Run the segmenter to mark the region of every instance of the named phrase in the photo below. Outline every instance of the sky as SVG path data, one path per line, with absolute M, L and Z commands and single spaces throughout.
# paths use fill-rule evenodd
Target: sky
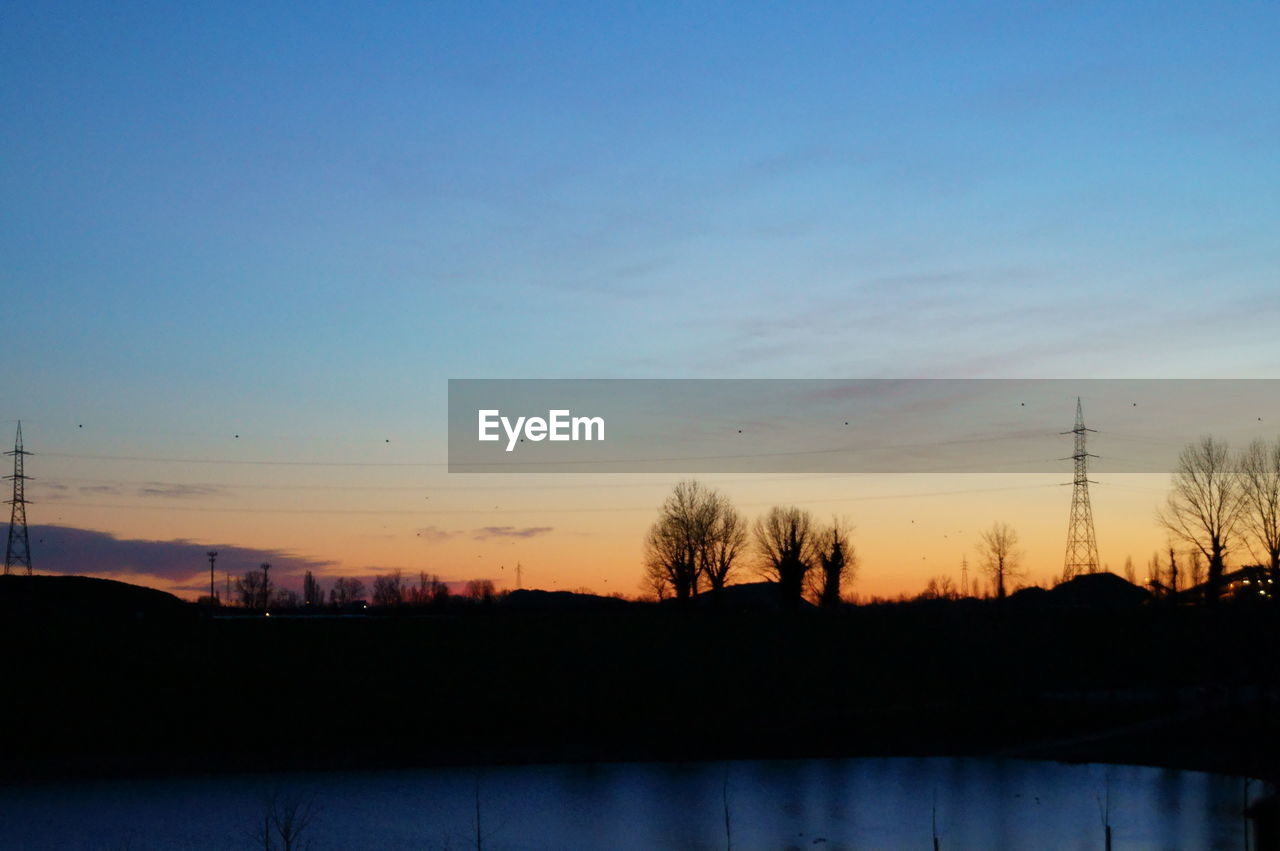
M 1280 377 L 1280 94 L 1280 10 L 1268 3 L 616 3 L 197 4 L 12 2 L 0 11 L 0 289 L 6 318 L 0 430 L 24 421 L 31 486 L 34 566 L 122 577 L 194 595 L 208 547 L 222 547 L 232 573 L 266 560 L 330 577 L 399 569 L 506 582 L 518 560 L 527 585 L 636 593 L 643 531 L 678 476 L 480 476 L 445 471 L 448 378 L 1265 378 Z M 712 480 L 750 515 L 790 501 L 853 522 L 864 594 L 898 594 L 975 557 L 977 531 L 999 519 L 1018 528 L 1033 580 L 1060 570 L 1069 496 L 1060 476 L 723 476 Z M 1168 477 L 1101 476 L 1093 497 L 1101 558 L 1115 569 L 1166 545 L 1153 519 Z

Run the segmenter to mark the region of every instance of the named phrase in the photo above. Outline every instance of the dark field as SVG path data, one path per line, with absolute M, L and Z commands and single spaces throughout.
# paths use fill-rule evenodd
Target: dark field
M 1278 635 L 1275 608 L 1225 602 L 1213 608 L 1142 606 L 1105 610 L 969 601 L 855 607 L 839 612 L 742 611 L 633 604 L 573 611 L 474 604 L 439 614 L 387 613 L 356 617 L 213 618 L 186 604 L 114 590 L 112 599 L 50 589 L 62 579 L 9 577 L 0 586 L 7 689 L 0 720 L 7 732 L 3 766 L 10 779 L 103 773 L 574 761 L 885 755 L 993 755 L 1154 764 L 1275 778 Z

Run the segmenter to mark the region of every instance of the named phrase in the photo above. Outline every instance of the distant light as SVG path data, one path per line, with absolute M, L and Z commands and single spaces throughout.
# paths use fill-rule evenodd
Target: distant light
M 271 613 L 270 612 L 266 612 L 265 615 L 266 617 L 270 617 L 271 615 Z

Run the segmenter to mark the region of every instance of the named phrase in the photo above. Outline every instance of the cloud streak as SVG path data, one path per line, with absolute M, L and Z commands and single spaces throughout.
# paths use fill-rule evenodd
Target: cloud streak
M 318 570 L 332 562 L 297 555 L 289 551 L 204 543 L 180 539 L 167 541 L 121 538 L 109 533 L 61 525 L 33 525 L 29 527 L 34 569 L 40 573 L 85 574 L 136 579 L 140 581 L 158 580 L 165 584 L 191 583 L 201 579 L 207 582 L 208 572 L 207 550 L 218 550 L 217 568 L 220 582 L 222 572 L 238 575 L 265 562 L 272 563 L 272 578 L 299 576 L 307 570 Z M 8 524 L 3 524 L 3 534 L 7 534 Z
M 77 489 L 79 494 L 92 496 L 103 495 L 120 495 L 120 491 L 117 487 L 108 485 L 94 485 L 90 486 L 81 486 Z
M 434 542 L 441 542 L 454 539 L 464 534 L 459 530 L 449 530 L 441 529 L 435 526 L 427 526 L 415 530 L 416 536 Z
M 506 539 L 527 539 L 550 533 L 554 527 L 546 526 L 524 527 L 502 526 L 487 526 L 474 530 L 471 537 L 475 540 Z
M 476 541 L 514 539 L 528 539 L 550 533 L 555 528 L 550 526 L 541 526 L 519 527 L 506 525 L 504 526 L 488 526 L 465 530 L 448 530 L 433 526 L 422 527 L 414 531 L 416 536 L 432 542 L 443 542 L 466 537 Z
M 138 489 L 137 495 L 143 497 L 175 498 L 182 499 L 217 495 L 221 493 L 220 489 L 211 486 L 159 483 L 149 483 L 147 485 Z

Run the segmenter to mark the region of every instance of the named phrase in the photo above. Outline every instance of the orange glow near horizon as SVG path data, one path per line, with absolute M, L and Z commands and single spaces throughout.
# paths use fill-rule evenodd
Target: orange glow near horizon
M 522 565 L 524 588 L 587 589 L 633 596 L 641 593 L 643 533 L 679 476 L 651 475 L 502 476 L 425 474 L 420 470 L 379 472 L 379 484 L 369 485 L 367 472 L 284 470 L 269 483 L 224 481 L 213 487 L 193 475 L 186 480 L 194 495 L 141 498 L 116 493 L 93 496 L 92 484 L 70 499 L 47 499 L 31 511 L 31 524 L 58 524 L 108 532 L 120 538 L 259 548 L 325 562 L 314 571 L 326 583 L 339 575 L 367 577 L 397 569 L 414 578 L 421 570 L 449 580 L 492 579 L 502 590 L 516 587 L 515 566 Z M 996 521 L 1008 522 L 1019 534 L 1027 584 L 1045 584 L 1061 572 L 1070 494 L 1067 477 L 1032 474 L 870 475 L 741 475 L 696 477 L 727 494 L 750 520 L 775 504 L 797 504 L 823 520 L 836 515 L 853 524 L 859 567 L 852 593 L 862 599 L 918 593 L 931 577 L 947 575 L 959 586 L 962 559 L 967 558 L 971 583 L 981 577 L 978 535 Z M 1101 562 L 1118 575 L 1130 556 L 1141 583 L 1150 554 L 1167 549 L 1167 535 L 1155 521 L 1155 510 L 1165 497 L 1168 475 L 1097 475 L 1091 493 Z M 193 581 L 173 581 L 134 571 L 127 580 L 193 597 L 208 565 L 192 564 Z M 218 582 L 257 566 L 223 560 L 218 563 Z M 45 465 L 46 480 L 58 480 L 70 463 L 51 457 Z M 742 564 L 739 581 L 755 578 L 753 553 Z M 301 586 L 300 577 L 281 572 L 280 579 L 288 586 Z

